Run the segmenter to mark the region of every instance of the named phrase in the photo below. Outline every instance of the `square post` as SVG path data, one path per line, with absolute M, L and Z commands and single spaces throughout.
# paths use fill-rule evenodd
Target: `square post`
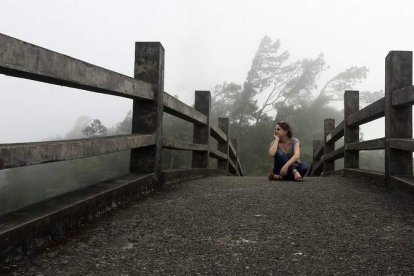
M 234 165 L 235 163 L 236 168 L 235 169 L 235 175 L 240 175 L 238 169 L 238 164 L 237 159 L 238 161 L 237 145 L 237 138 L 230 138 L 230 140 L 233 146 L 235 151 L 235 155 L 234 159 L 232 159 Z
M 135 47 L 135 55 L 134 78 L 150 83 L 152 86 L 154 94 L 154 101 L 133 100 L 132 121 L 132 134 L 155 134 L 156 138 L 155 145 L 131 150 L 130 171 L 136 173 L 156 173 L 157 179 L 160 175 L 161 165 L 161 149 L 163 105 L 164 81 L 164 56 L 165 54 L 163 46 L 158 42 L 136 42 Z
M 345 91 L 344 98 L 344 169 L 350 168 L 359 169 L 359 151 L 351 151 L 347 150 L 347 144 L 350 143 L 359 142 L 359 126 L 349 127 L 347 125 L 347 120 L 349 116 L 355 112 L 359 111 L 359 91 Z
M 313 159 L 310 167 L 308 171 L 306 176 L 310 176 L 319 175 L 317 174 L 321 172 L 321 169 L 315 170 L 314 171 L 314 167 L 318 162 L 320 158 L 318 159 L 316 159 L 317 150 L 322 143 L 322 141 L 320 140 L 313 140 Z
M 194 123 L 193 132 L 193 143 L 197 144 L 201 144 L 209 146 L 210 132 L 210 120 L 211 100 L 211 96 L 210 91 L 195 91 L 195 104 L 194 108 L 198 111 L 207 116 L 207 125 L 196 123 Z M 192 151 L 192 168 L 208 168 L 209 154 L 209 150 L 205 151 Z
M 335 127 L 335 120 L 333 119 L 325 119 L 324 122 L 324 157 L 335 150 L 335 144 L 333 143 L 328 143 L 327 140 L 327 136 Z M 335 169 L 335 165 L 334 160 L 330 161 L 324 161 L 323 164 L 323 175 L 327 172 L 334 171 Z
M 228 171 L 228 161 L 230 157 L 229 156 L 229 129 L 229 118 L 219 117 L 218 120 L 218 126 L 227 136 L 227 141 L 225 142 L 218 142 L 218 150 L 226 154 L 227 154 L 227 160 L 218 160 L 217 165 L 218 169 L 224 170 Z
M 316 152 L 322 142 L 321 140 L 313 140 L 313 159 L 315 159 L 316 155 L 317 152 Z
M 393 138 L 412 138 L 412 106 L 393 107 L 392 102 L 392 94 L 395 90 L 412 85 L 412 52 L 406 51 L 391 51 L 387 56 L 385 62 L 385 136 L 386 140 L 385 157 L 385 166 L 386 186 L 389 188 L 393 188 L 391 182 L 391 176 L 400 175 L 412 175 L 413 165 L 412 152 L 399 150 L 390 148 L 389 140 Z

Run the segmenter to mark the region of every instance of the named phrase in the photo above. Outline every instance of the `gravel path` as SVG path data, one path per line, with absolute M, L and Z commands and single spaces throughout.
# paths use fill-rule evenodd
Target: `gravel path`
M 270 182 L 262 177 L 212 177 L 177 184 L 104 217 L 79 229 L 61 243 L 55 245 L 32 259 L 27 259 L 8 268 L 3 268 L 4 273 L 21 275 L 218 275 L 346 274 L 414 274 L 414 201 L 386 193 L 374 186 L 361 184 L 356 180 L 341 177 L 307 178 L 304 183 L 286 182 Z

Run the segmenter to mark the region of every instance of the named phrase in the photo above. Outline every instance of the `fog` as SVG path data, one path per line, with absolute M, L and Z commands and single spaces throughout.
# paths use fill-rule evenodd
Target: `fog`
M 35 1 L 23 0 L 19 1 L 3 0 L 0 21 L 0 33 L 133 77 L 134 65 L 134 46 L 136 41 L 160 41 L 165 49 L 165 90 L 190 105 L 194 102 L 194 90 L 213 90 L 216 85 L 229 81 L 243 85 L 262 37 L 269 36 L 273 41 L 280 39 L 283 51 L 289 51 L 292 61 L 307 58 L 312 59 L 323 53 L 329 69 L 321 75 L 320 85 L 351 66 L 365 66 L 370 69 L 367 78 L 352 89 L 363 91 L 376 91 L 384 89 L 384 60 L 390 50 L 414 50 L 414 37 L 411 33 L 414 5 L 409 1 L 365 1 L 309 0 L 291 1 L 259 0 L 251 1 L 219 0 L 189 1 L 181 0 L 161 1 L 125 0 L 116 2 L 105 0 L 61 1 L 43 0 Z M 84 127 L 80 122 L 86 122 L 90 119 L 98 119 L 109 129 L 116 127 L 126 116 L 132 105 L 132 100 L 1 75 L 0 77 L 0 143 L 30 142 L 76 138 Z M 37 165 L 0 171 L 0 215 L 51 197 L 125 174 L 129 172 L 129 151 L 76 160 Z M 185 138 L 191 143 L 192 125 L 164 113 L 164 136 Z M 190 153 L 164 150 L 162 167 L 178 169 L 189 167 Z M 384 136 L 384 119 L 379 119 L 361 127 L 363 138 L 367 140 Z M 367 169 L 383 171 L 383 154 L 367 155 L 361 152 L 362 166 L 369 165 Z M 267 169 L 267 159 L 253 162 L 261 165 L 259 169 L 246 168 L 246 172 L 261 176 Z M 312 145 L 310 140 L 303 148 L 303 152 L 310 155 Z M 263 145 L 267 143 L 267 137 L 256 137 L 264 140 Z M 338 103 L 337 108 L 342 109 L 344 103 Z M 241 154 L 248 156 L 247 151 L 240 150 Z M 211 162 L 210 166 L 215 167 L 217 163 Z
M 129 76 L 133 75 L 134 41 L 160 41 L 166 50 L 165 77 L 165 91 L 176 96 L 188 104 L 192 104 L 195 90 L 212 90 L 216 84 L 227 82 L 243 83 L 261 38 L 265 35 L 281 40 L 283 49 L 290 52 L 292 59 L 313 58 L 322 52 L 331 69 L 325 74 L 326 78 L 351 66 L 367 66 L 370 70 L 367 79 L 353 89 L 371 91 L 384 89 L 384 60 L 389 50 L 414 50 L 414 36 L 411 32 L 414 4 L 410 1 L 334 1 L 330 0 L 304 1 L 184 1 L 133 1 L 126 0 L 115 3 L 111 1 L 54 1 L 50 0 L 30 1 L 3 0 L 0 21 L 0 32 L 20 39 Z M 85 115 L 91 118 L 99 118 L 107 127 L 111 127 L 122 120 L 131 106 L 130 100 L 4 76 L 0 74 L 0 143 L 22 142 L 46 140 L 62 137 L 71 129 L 79 116 Z M 366 138 L 383 136 L 383 122 L 362 130 Z

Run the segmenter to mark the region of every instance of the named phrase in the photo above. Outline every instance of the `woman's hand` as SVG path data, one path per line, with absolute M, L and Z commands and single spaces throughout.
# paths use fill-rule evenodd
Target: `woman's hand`
M 281 169 L 280 171 L 280 175 L 284 176 L 287 175 L 288 170 L 288 166 L 284 165 Z
M 279 137 L 274 133 L 273 135 L 274 139 L 271 144 L 268 153 L 269 151 L 269 155 L 273 157 L 276 154 L 278 145 L 279 143 Z

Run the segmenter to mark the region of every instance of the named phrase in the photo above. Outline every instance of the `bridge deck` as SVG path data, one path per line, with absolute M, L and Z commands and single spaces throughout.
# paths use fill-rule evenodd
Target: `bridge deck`
M 284 182 L 269 182 L 263 178 L 247 177 L 211 177 L 177 184 L 123 209 L 85 226 L 67 238 L 64 243 L 56 245 L 32 259 L 18 263 L 8 271 L 18 274 L 45 274 L 49 275 L 70 274 L 76 275 L 87 274 L 126 275 L 149 274 L 308 274 L 330 273 L 365 274 L 410 274 L 414 273 L 414 203 L 408 199 L 389 194 L 374 186 L 361 184 L 356 180 L 341 177 L 307 178 L 304 183 Z

